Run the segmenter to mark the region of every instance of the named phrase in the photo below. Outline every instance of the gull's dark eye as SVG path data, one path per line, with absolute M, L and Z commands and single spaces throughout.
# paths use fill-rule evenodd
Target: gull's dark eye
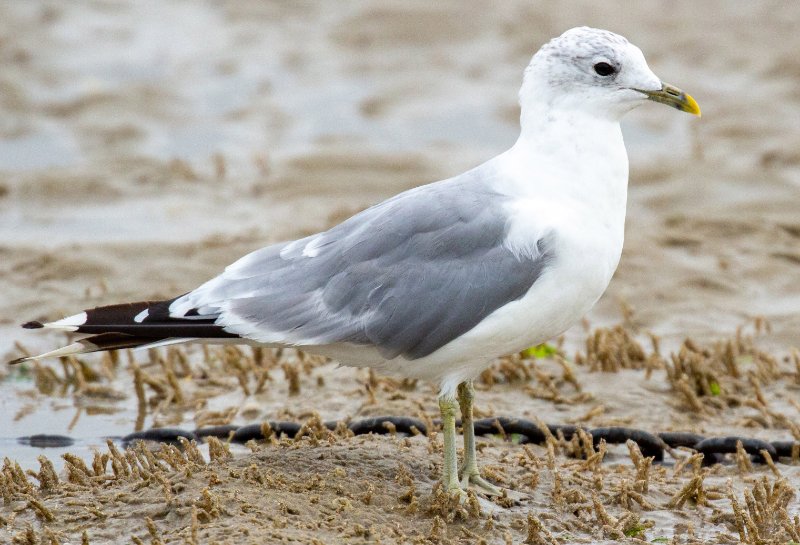
M 608 63 L 604 62 L 600 62 L 595 64 L 593 68 L 598 75 L 603 76 L 609 76 L 615 73 L 616 69 Z

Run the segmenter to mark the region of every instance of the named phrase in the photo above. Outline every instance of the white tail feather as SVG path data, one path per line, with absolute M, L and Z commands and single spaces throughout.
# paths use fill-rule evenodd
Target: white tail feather
M 43 324 L 45 328 L 56 329 L 75 332 L 78 328 L 78 327 L 86 323 L 87 319 L 87 312 L 82 312 L 56 321 Z

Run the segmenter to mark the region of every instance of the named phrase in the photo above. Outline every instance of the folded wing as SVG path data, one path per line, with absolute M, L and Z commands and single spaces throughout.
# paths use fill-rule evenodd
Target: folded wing
M 538 241 L 538 254 L 530 256 L 517 256 L 504 245 L 508 228 L 503 197 L 484 188 L 444 182 L 409 191 L 367 210 L 328 231 L 307 238 L 258 250 L 231 265 L 223 274 L 171 303 L 172 316 L 203 318 L 213 317 L 227 332 L 260 342 L 299 345 L 321 345 L 340 343 L 376 346 L 387 360 L 399 356 L 409 359 L 425 357 L 472 328 L 498 308 L 525 295 L 540 275 L 552 256 L 545 237 Z

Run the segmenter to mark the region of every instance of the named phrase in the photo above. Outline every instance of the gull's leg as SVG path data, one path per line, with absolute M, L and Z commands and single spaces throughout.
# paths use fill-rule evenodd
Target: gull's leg
M 473 410 L 474 388 L 472 380 L 460 383 L 457 390 L 458 394 L 458 400 L 462 416 L 462 427 L 464 439 L 464 462 L 461 469 L 461 487 L 466 490 L 470 485 L 489 495 L 502 495 L 501 489 L 482 478 L 477 466 L 473 417 Z
M 460 488 L 458 477 L 457 459 L 455 433 L 455 426 L 457 403 L 454 398 L 443 396 L 439 396 L 439 404 L 442 421 L 444 442 L 444 462 L 442 480 L 442 484 L 449 493 L 464 496 L 465 492 Z

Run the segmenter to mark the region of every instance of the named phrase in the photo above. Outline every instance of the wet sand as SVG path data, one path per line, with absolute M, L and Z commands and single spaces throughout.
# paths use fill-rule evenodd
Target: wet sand
M 460 172 L 510 147 L 517 133 L 516 95 L 522 71 L 534 50 L 551 36 L 579 24 L 610 28 L 641 46 L 656 74 L 694 94 L 704 111 L 700 121 L 653 104 L 630 115 L 623 126 L 632 166 L 625 251 L 609 291 L 587 318 L 593 327 L 624 321 L 623 305 L 634 310 L 628 328 L 659 335 L 665 355 L 689 337 L 700 343 L 731 337 L 740 325 L 751 333 L 755 318 L 764 317 L 770 326 L 755 342 L 785 367 L 785 377 L 763 387 L 769 407 L 797 425 L 800 416 L 787 353 L 800 343 L 800 221 L 797 213 L 800 167 L 798 26 L 800 9 L 787 2 L 671 4 L 668 11 L 658 2 L 603 4 L 576 2 L 557 7 L 527 3 L 406 2 L 400 7 L 371 1 L 355 4 L 168 3 L 15 3 L 0 5 L 0 331 L 0 351 L 16 356 L 15 341 L 32 351 L 50 348 L 64 338 L 21 331 L 16 325 L 29 319 L 51 319 L 99 304 L 170 296 L 189 290 L 250 249 L 317 231 L 401 190 Z M 563 406 L 532 396 L 525 383 L 495 386 L 478 400 L 486 414 L 539 415 L 549 423 L 577 418 L 601 404 L 592 426 L 623 422 L 652 430 L 689 429 L 708 434 L 740 433 L 778 440 L 792 437 L 786 421 L 752 422 L 747 407 L 698 417 L 672 402 L 674 384 L 646 380 L 642 369 L 595 374 L 578 366 L 577 374 L 593 400 Z M 3 440 L 36 433 L 65 433 L 83 440 L 77 453 L 104 446 L 101 436 L 133 432 L 137 407 L 126 371 L 108 383 L 127 396 L 122 401 L 85 402 L 71 389 L 56 397 L 38 394 L 29 375 L 16 371 L 0 383 Z M 380 413 L 434 412 L 434 388 L 423 384 L 401 400 L 382 399 L 378 409 L 364 407 L 364 373 L 328 366 L 319 395 L 303 400 L 289 396 L 279 374 L 269 395 L 226 394 L 210 404 L 238 407 L 237 423 L 270 419 L 283 410 L 298 418 L 317 410 L 326 420 Z M 368 471 L 363 454 L 379 448 L 390 465 L 398 448 L 377 438 L 336 443 L 354 454 L 343 463 L 346 471 Z M 37 468 L 36 452 L 11 442 L 2 449 L 28 468 Z M 380 502 L 364 516 L 404 523 L 403 514 Z M 566 334 L 564 353 L 572 358 L 587 334 L 581 325 Z M 370 537 L 332 531 L 322 542 L 369 541 Z M 427 454 L 421 443 L 412 444 L 412 459 L 438 464 L 438 453 Z M 668 536 L 683 518 L 667 512 L 659 530 Z M 111 527 L 141 534 L 142 516 Z M 188 424 L 197 415 L 183 407 L 170 421 Z M 434 520 L 425 510 L 413 522 L 428 531 Z M 225 518 L 202 528 L 224 535 Z M 517 448 L 489 446 L 498 459 Z M 29 513 L 0 533 L 20 530 Z M 530 505 L 503 518 L 522 520 Z M 377 490 L 395 481 L 392 475 L 376 482 Z M 517 543 L 526 530 L 509 526 Z M 455 529 L 447 539 L 469 540 Z M 542 510 L 545 495 L 531 504 Z M 160 423 L 151 413 L 144 425 Z M 309 543 L 314 532 L 296 538 Z M 263 463 L 237 458 L 236 464 Z M 620 382 L 632 386 L 620 395 Z

